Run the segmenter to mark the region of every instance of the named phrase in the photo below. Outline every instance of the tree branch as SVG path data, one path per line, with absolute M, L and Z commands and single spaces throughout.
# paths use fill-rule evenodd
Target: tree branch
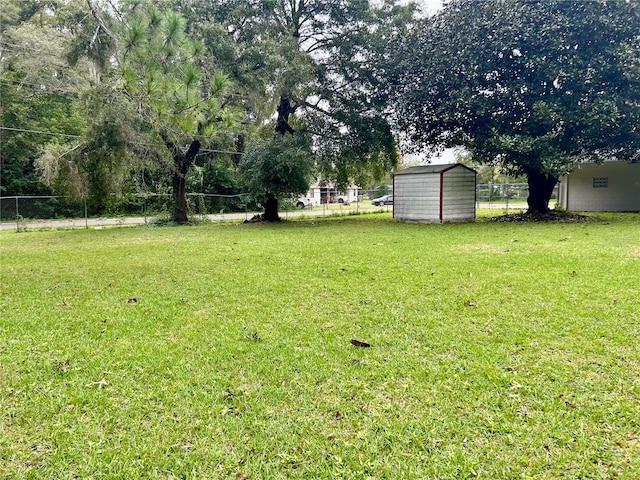
M 91 41 L 90 45 L 92 48 L 98 35 L 98 31 L 101 30 L 111 39 L 113 40 L 117 49 L 118 43 L 118 39 L 108 28 L 101 17 L 96 7 L 91 0 L 85 0 L 90 10 L 92 15 L 98 24 L 98 28 Z

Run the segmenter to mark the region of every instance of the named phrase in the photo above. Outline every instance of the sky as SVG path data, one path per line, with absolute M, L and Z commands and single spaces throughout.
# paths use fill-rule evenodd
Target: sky
M 447 164 L 456 162 L 456 157 L 454 149 L 447 149 L 438 156 L 427 157 L 423 155 L 408 155 L 404 158 L 410 162 L 421 162 L 419 163 L 428 162 L 434 164 Z M 432 14 L 438 11 L 442 6 L 442 0 L 415 0 L 417 3 L 422 5 L 426 14 Z
M 428 13 L 434 13 L 439 9 L 442 7 L 442 0 L 417 0 L 417 3 L 422 4 L 427 12 Z
M 447 164 L 456 163 L 457 159 L 455 149 L 451 148 L 450 149 L 446 149 L 438 156 L 434 156 L 428 157 L 424 155 L 414 154 L 404 155 L 404 159 L 405 163 L 409 164 L 413 164 L 417 163 L 422 164 L 428 163 L 433 164 Z

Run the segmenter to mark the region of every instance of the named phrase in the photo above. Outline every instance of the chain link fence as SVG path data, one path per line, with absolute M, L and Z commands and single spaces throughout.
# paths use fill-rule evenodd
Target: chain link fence
M 498 209 L 508 210 L 511 209 L 527 209 L 528 185 L 525 183 L 486 183 L 486 184 L 476 184 L 476 198 L 477 208 Z
M 28 225 L 45 227 L 49 226 L 78 227 L 147 223 L 153 220 L 168 218 L 171 206 L 171 194 L 154 194 L 129 195 L 118 200 L 117 208 L 109 209 L 100 213 L 86 201 L 78 201 L 62 196 L 10 196 L 0 197 L 0 225 L 3 229 L 15 228 L 19 231 L 26 229 Z M 234 213 L 248 217 L 251 204 L 249 195 L 244 194 L 234 195 L 225 195 L 198 193 L 192 193 L 187 196 L 189 211 L 194 217 L 203 219 L 212 214 L 220 215 Z
M 74 201 L 70 198 L 59 196 L 10 196 L 0 197 L 0 229 L 13 229 L 19 232 L 32 228 L 101 228 L 107 226 L 117 226 L 132 225 L 170 221 L 171 194 L 154 194 L 131 195 L 118 201 L 118 208 L 100 212 L 84 201 Z M 201 193 L 188 193 L 187 198 L 190 218 L 201 221 L 248 220 L 262 211 L 262 207 L 247 194 L 228 195 Z M 389 211 L 393 206 L 372 207 L 367 195 L 359 195 L 355 202 L 316 205 L 299 210 L 297 198 L 284 199 L 279 202 L 280 216 L 285 219 L 298 216 L 350 215 L 383 209 Z
M 526 210 L 528 207 L 527 200 L 529 193 L 528 183 L 487 183 L 485 184 L 477 184 L 476 189 L 476 196 L 477 208 L 498 209 L 507 210 Z M 553 191 L 549 204 L 549 208 L 554 208 L 558 200 L 558 186 Z
M 111 225 L 128 225 L 146 223 L 170 218 L 171 193 L 161 194 L 132 194 L 118 201 L 118 208 L 99 213 L 84 201 L 77 202 L 63 196 L 12 196 L 0 197 L 0 228 L 7 229 L 24 230 L 29 227 L 54 227 L 83 228 Z M 228 195 L 201 193 L 189 193 L 187 197 L 190 215 L 199 220 L 249 219 L 255 214 L 261 212 L 261 206 L 253 201 L 249 194 Z M 298 210 L 296 198 L 281 200 L 280 205 L 281 216 L 285 219 L 295 215 L 339 215 L 363 213 L 367 211 L 389 211 L 393 209 L 392 203 L 385 203 L 375 206 L 371 204 L 371 200 L 392 194 L 391 185 L 372 190 L 359 190 L 356 201 L 346 203 L 324 204 Z M 526 183 L 488 183 L 476 185 L 476 206 L 480 209 L 523 210 L 527 208 L 528 187 Z M 555 205 L 557 197 L 555 190 L 550 204 Z

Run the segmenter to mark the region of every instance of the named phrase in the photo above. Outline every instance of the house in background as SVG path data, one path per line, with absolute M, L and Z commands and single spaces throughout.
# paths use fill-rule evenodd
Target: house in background
M 600 164 L 590 163 L 580 163 L 575 166 L 571 173 L 561 178 L 558 197 L 559 203 L 563 209 L 573 211 L 608 211 L 631 212 L 640 211 L 640 163 L 632 163 L 616 161 L 611 161 Z
M 393 178 L 394 205 L 393 212 L 393 219 L 409 222 L 430 223 L 461 222 L 474 221 L 476 214 L 476 171 L 464 165 L 458 163 L 454 164 L 428 165 L 411 167 L 396 173 Z
M 332 183 L 315 183 L 309 187 L 309 190 L 304 198 L 308 199 L 313 205 L 330 204 L 338 203 L 347 205 L 358 200 L 358 187 L 354 185 L 349 186 L 345 191 L 338 191 Z

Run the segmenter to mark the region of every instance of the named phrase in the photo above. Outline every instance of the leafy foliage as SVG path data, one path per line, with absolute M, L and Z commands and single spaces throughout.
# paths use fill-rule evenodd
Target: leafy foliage
M 292 136 L 275 136 L 258 140 L 252 144 L 252 148 L 246 154 L 240 166 L 249 189 L 256 194 L 261 201 L 265 201 L 269 195 L 282 196 L 303 194 L 308 190 L 313 171 L 312 168 L 314 161 L 309 137 L 299 134 Z
M 49 189 L 39 181 L 34 162 L 44 146 L 50 143 L 61 146 L 62 151 L 71 148 L 77 143 L 73 137 L 82 134 L 84 127 L 84 114 L 80 99 L 81 93 L 90 77 L 90 64 L 81 61 L 74 69 L 67 62 L 65 56 L 72 40 L 72 19 L 70 13 L 78 2 L 70 2 L 58 5 L 58 2 L 6 1 L 0 9 L 2 36 L 2 44 L 0 50 L 0 116 L 2 125 L 6 130 L 1 131 L 0 152 L 2 173 L 0 191 L 4 195 L 50 194 Z
M 6 130 L 1 132 L 0 153 L 2 170 L 0 192 L 4 195 L 34 195 L 50 193 L 44 184 L 40 183 L 34 162 L 41 152 L 42 146 L 52 141 L 52 135 L 36 132 L 49 132 L 76 135 L 81 134 L 83 117 L 74 96 L 66 94 L 43 92 L 45 93 L 27 94 L 16 85 L 4 83 L 0 85 L 0 94 L 2 98 L 2 110 L 0 116 L 4 127 L 16 130 Z M 69 148 L 69 137 L 62 137 L 53 142 L 57 145 L 65 145 Z
M 46 131 L 85 136 L 83 138 L 29 135 L 30 149 L 3 144 L 3 163 L 17 176 L 14 186 L 25 176 L 34 175 L 33 161 L 40 156 L 39 165 L 49 185 L 77 196 L 91 196 L 98 209 L 122 189 L 135 188 L 139 171 L 150 172 L 153 163 L 156 179 L 170 179 L 176 201 L 176 215 L 186 219 L 185 178 L 206 149 L 235 150 L 234 166 L 255 138 L 260 145 L 263 127 L 270 121 L 276 133 L 293 133 L 300 129 L 310 136 L 314 155 L 305 157 L 322 177 L 342 185 L 355 181 L 364 184 L 387 173 L 398 163 L 397 149 L 385 114 L 384 69 L 376 66 L 386 54 L 390 37 L 399 38 L 413 15 L 413 7 L 399 7 L 394 0 L 373 6 L 366 1 L 322 0 L 299 2 L 230 0 L 159 2 L 83 0 L 52 2 L 6 0 L 2 10 L 3 47 L 0 53 L 3 85 L 17 100 L 3 106 L 4 126 L 11 115 L 19 119 L 16 126 L 34 128 L 23 114 L 33 99 L 57 94 L 75 113 L 67 116 L 50 115 Z M 100 124 L 113 133 L 113 152 L 97 129 Z M 22 148 L 28 158 L 24 163 L 14 163 Z
M 138 106 L 138 113 L 163 136 L 176 143 L 196 135 L 214 137 L 233 125 L 234 119 L 229 110 L 222 107 L 222 100 L 230 85 L 226 75 L 220 72 L 210 73 L 203 71 L 201 62 L 202 46 L 186 38 L 184 30 L 185 23 L 183 18 L 174 12 L 161 12 L 151 9 L 147 11 L 134 11 L 122 32 L 123 39 L 119 75 L 119 80 L 125 92 Z
M 380 84 L 386 80 L 380 70 L 377 75 L 372 72 L 384 55 L 391 36 L 401 36 L 413 15 L 413 7 L 401 7 L 392 1 L 375 8 L 366 1 L 335 1 L 317 0 L 304 2 L 260 1 L 241 2 L 225 0 L 213 2 L 179 2 L 180 8 L 189 20 L 189 30 L 202 40 L 217 61 L 227 65 L 239 91 L 236 100 L 245 108 L 258 127 L 278 112 L 274 128 L 278 134 L 293 133 L 299 127 L 312 135 L 320 175 L 343 185 L 350 182 L 367 183 L 371 177 L 378 178 L 397 165 L 398 156 L 393 135 L 385 115 L 386 97 Z
M 224 104 L 231 85 L 227 76 L 219 71 L 211 72 L 204 71 L 202 61 L 203 49 L 200 43 L 186 38 L 184 18 L 175 12 L 156 10 L 152 7 L 146 8 L 134 5 L 123 28 L 121 45 L 118 80 L 125 94 L 137 108 L 137 112 L 156 141 L 161 142 L 172 158 L 172 167 L 174 206 L 173 219 L 182 222 L 187 221 L 186 176 L 195 163 L 196 156 L 204 143 L 211 145 L 222 143 L 235 124 L 235 114 Z
M 635 161 L 640 160 L 640 131 L 636 128 L 640 118 L 640 8 L 637 2 L 558 0 L 535 2 L 520 0 L 490 1 L 453 0 L 407 43 L 399 93 L 398 123 L 413 141 L 435 147 L 460 145 L 469 150 L 477 161 L 502 165 L 510 173 L 527 174 L 533 195 L 551 186 L 578 161 L 590 160 L 601 161 L 614 157 Z M 530 209 L 547 208 L 543 197 L 530 202 Z

